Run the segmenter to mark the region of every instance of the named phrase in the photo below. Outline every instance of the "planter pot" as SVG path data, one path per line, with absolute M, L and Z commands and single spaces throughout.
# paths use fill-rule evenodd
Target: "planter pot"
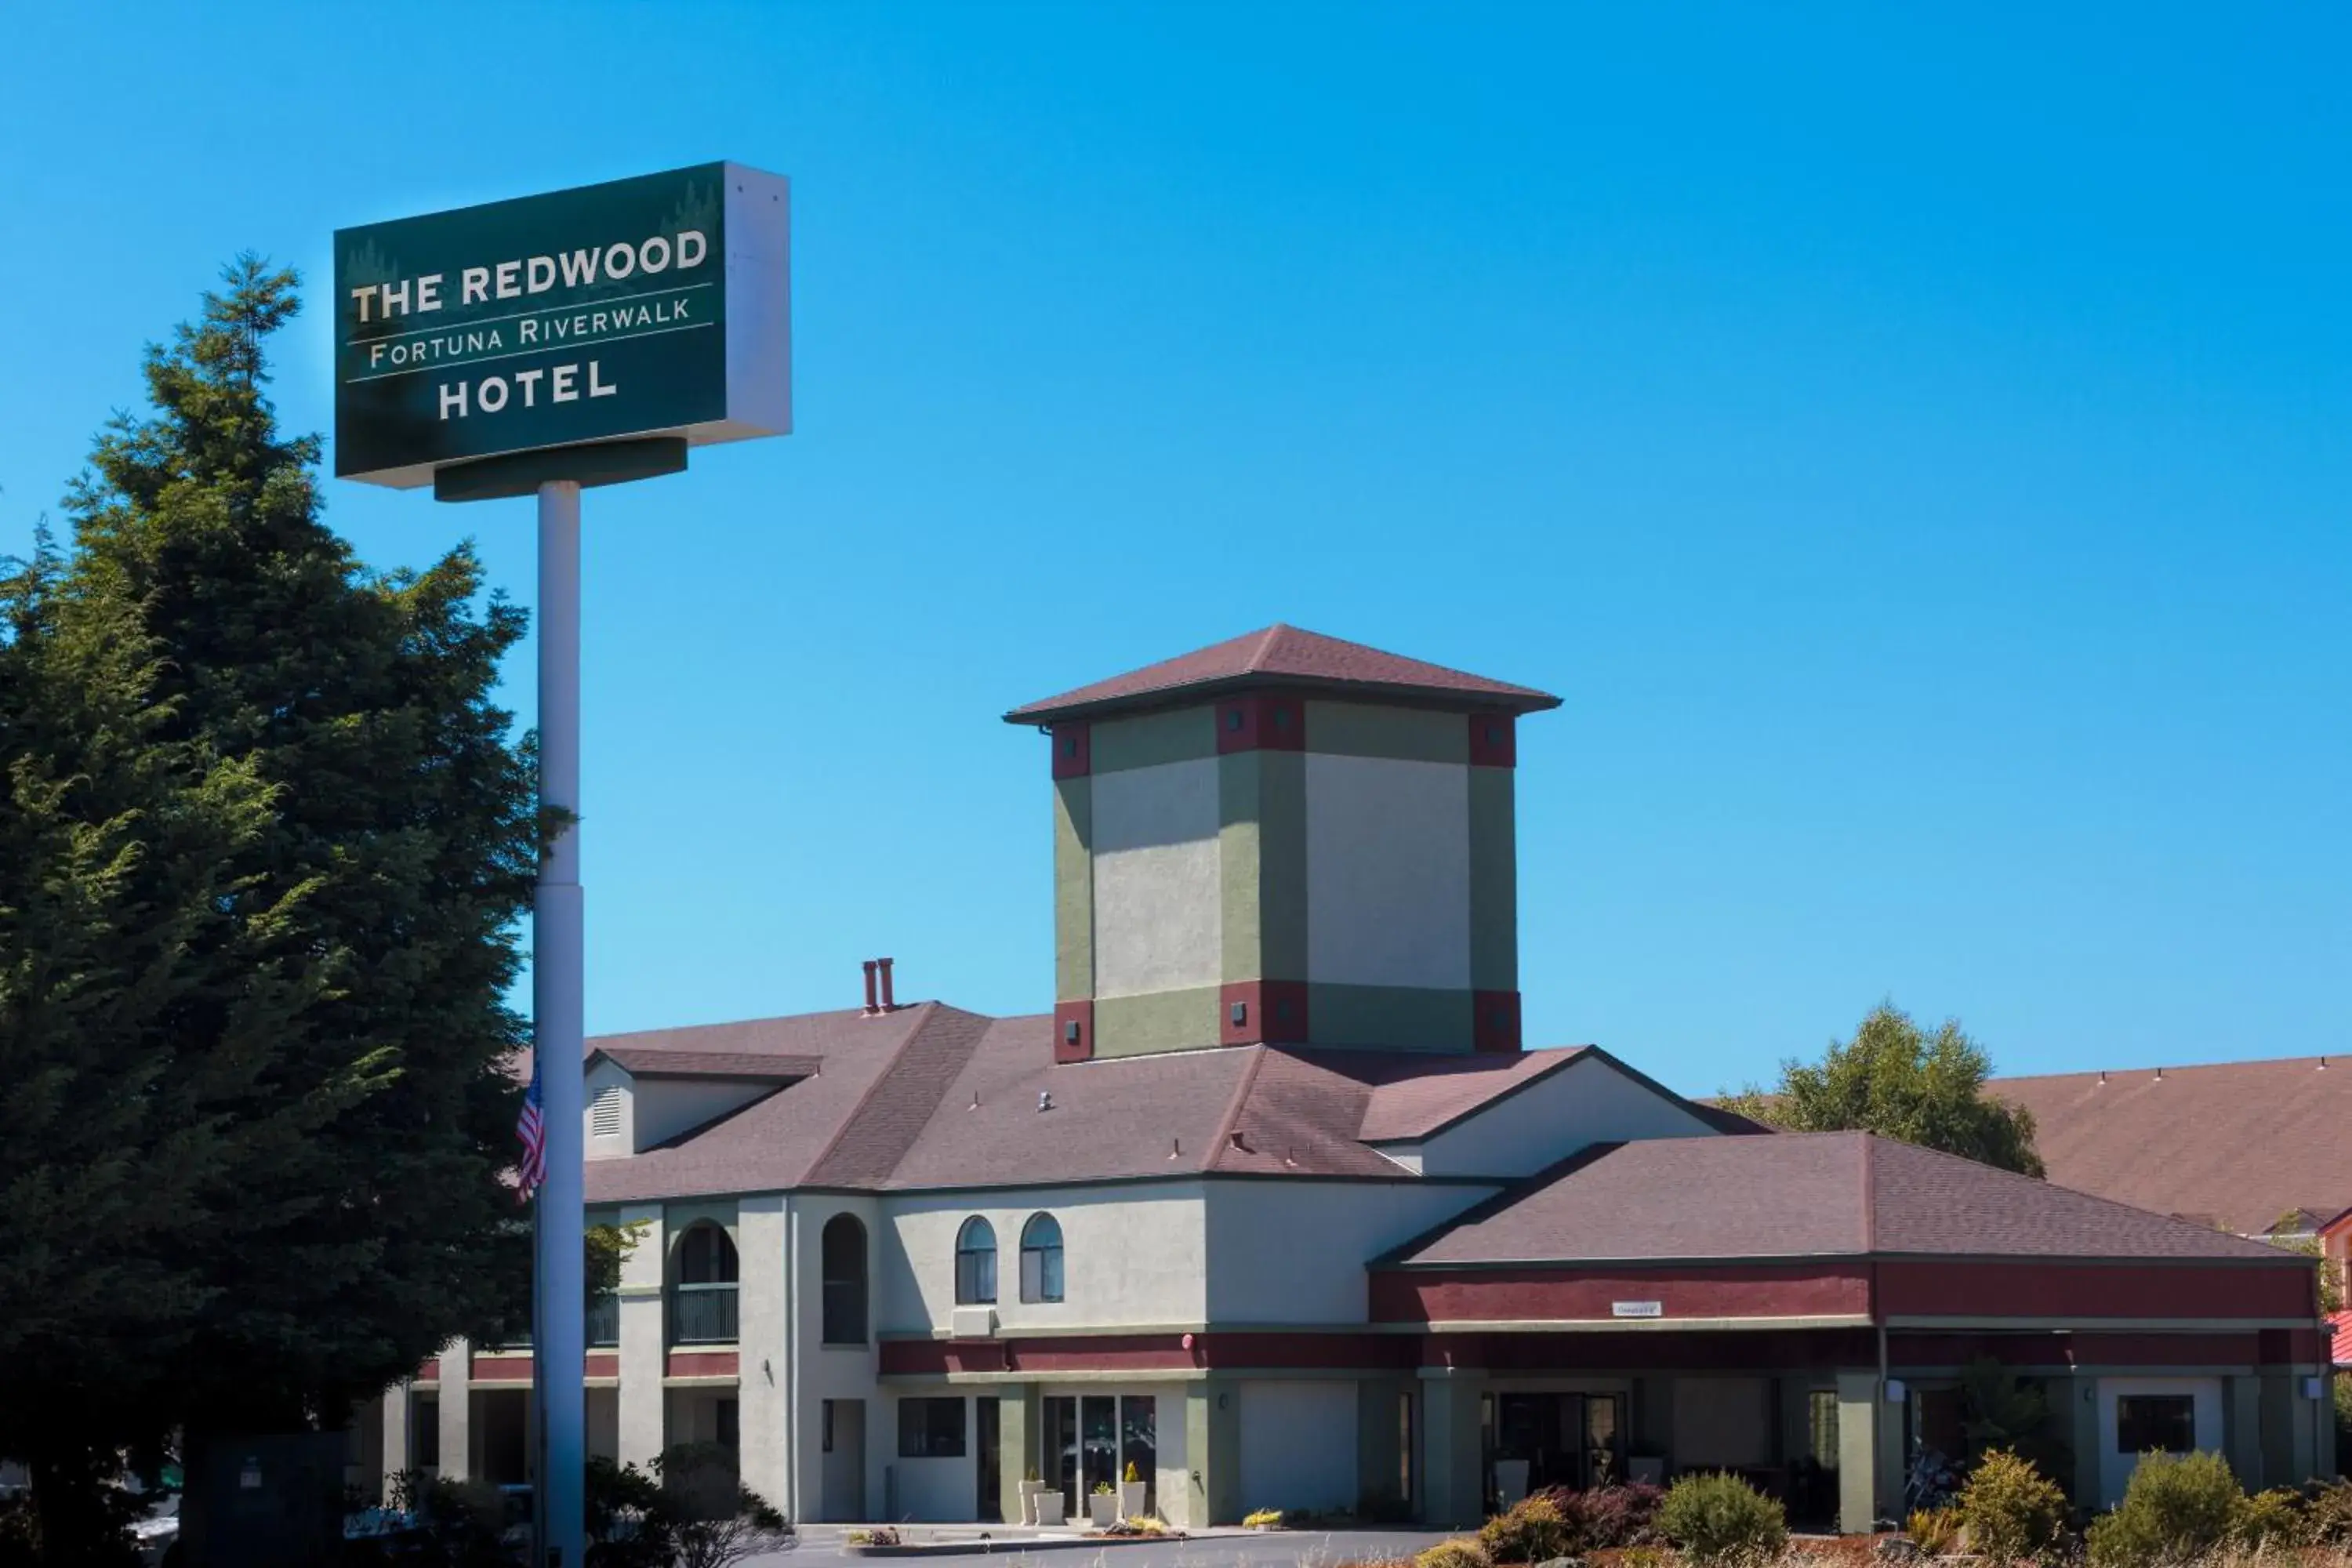
M 1088 1518 L 1095 1526 L 1103 1527 L 1114 1522 L 1118 1515 L 1118 1499 L 1115 1493 L 1091 1493 L 1087 1500 Z
M 1118 1497 L 1119 1517 L 1129 1520 L 1141 1519 L 1146 1511 L 1148 1482 L 1120 1482 Z
M 1019 1484 L 1018 1493 L 1021 1502 L 1021 1523 L 1026 1526 L 1034 1526 L 1040 1522 L 1038 1515 L 1038 1499 L 1050 1492 L 1058 1495 L 1058 1489 L 1046 1482 L 1024 1480 Z
M 1040 1527 L 1057 1527 L 1065 1524 L 1066 1500 L 1058 1489 L 1042 1490 L 1036 1494 L 1034 1502 L 1035 1522 Z

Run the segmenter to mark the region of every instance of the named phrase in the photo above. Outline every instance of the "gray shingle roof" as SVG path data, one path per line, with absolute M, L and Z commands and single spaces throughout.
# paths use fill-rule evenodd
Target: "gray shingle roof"
M 1496 680 L 1278 624 L 1014 709 L 1004 716 L 1008 722 L 1035 723 L 1148 706 L 1182 694 L 1199 696 L 1273 685 L 1524 712 L 1558 707 L 1559 698 L 1533 689 Z
M 1476 1266 L 1497 1263 L 1720 1259 L 1909 1255 L 2303 1261 L 2273 1247 L 1952 1156 L 1857 1132 L 1659 1140 L 1601 1146 L 1468 1212 L 1459 1221 L 1400 1251 L 1394 1261 L 1407 1266 Z

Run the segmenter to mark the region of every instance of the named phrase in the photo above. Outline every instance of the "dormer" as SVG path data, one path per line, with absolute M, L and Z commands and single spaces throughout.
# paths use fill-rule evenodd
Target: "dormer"
M 644 1152 L 708 1126 L 814 1074 L 822 1065 L 817 1058 L 751 1053 L 701 1052 L 622 1046 L 593 1051 L 585 1067 L 584 1151 L 587 1160 L 619 1158 Z
M 1012 710 L 1005 720 L 1048 731 L 1055 805 L 1056 1057 L 1060 1061 L 1259 1043 L 1469 1054 L 1519 1051 L 1514 785 L 1517 719 L 1559 703 L 1549 694 L 1279 625 Z

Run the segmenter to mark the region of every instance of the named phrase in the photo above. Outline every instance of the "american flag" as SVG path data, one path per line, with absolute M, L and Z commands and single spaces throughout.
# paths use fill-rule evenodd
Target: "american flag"
M 520 1200 L 526 1202 L 546 1178 L 545 1137 L 538 1064 L 534 1058 L 533 1072 L 515 1130 L 523 1152 L 518 1169 Z

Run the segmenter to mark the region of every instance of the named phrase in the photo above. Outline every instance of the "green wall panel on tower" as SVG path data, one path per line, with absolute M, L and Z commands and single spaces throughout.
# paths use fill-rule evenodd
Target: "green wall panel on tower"
M 1125 996 L 1097 998 L 1095 1005 L 1096 1054 L 1097 1058 L 1131 1056 L 1220 1045 L 1219 1017 L 1221 993 L 1215 986 Z
M 1094 988 L 1091 781 L 1084 776 L 1055 781 L 1054 865 L 1055 911 L 1055 1000 L 1079 1000 L 1091 995 Z
M 1308 986 L 1308 1023 L 1312 1041 L 1316 1046 L 1463 1052 L 1472 1049 L 1475 1016 L 1472 994 L 1466 990 L 1442 990 L 1408 987 L 1317 983 Z
M 1515 773 L 1508 768 L 1474 767 L 1469 770 L 1469 847 L 1471 934 L 1470 958 L 1472 988 L 1477 990 L 1514 991 L 1518 990 L 1515 826 Z
M 1468 762 L 1468 724 L 1463 713 L 1348 702 L 1309 701 L 1307 705 L 1307 747 L 1320 753 L 1462 764 Z
M 1222 977 L 1228 984 L 1262 977 L 1262 847 L 1265 837 L 1260 818 L 1260 805 L 1263 752 L 1244 752 L 1219 757 Z
M 1255 753 L 1258 776 L 1258 921 L 1261 943 L 1259 970 L 1249 975 L 1228 974 L 1228 979 L 1307 979 L 1307 916 L 1306 755 L 1294 752 L 1266 751 Z
M 1206 758 L 1216 754 L 1213 709 L 1199 707 L 1101 721 L 1090 727 L 1090 770 L 1097 774 Z

